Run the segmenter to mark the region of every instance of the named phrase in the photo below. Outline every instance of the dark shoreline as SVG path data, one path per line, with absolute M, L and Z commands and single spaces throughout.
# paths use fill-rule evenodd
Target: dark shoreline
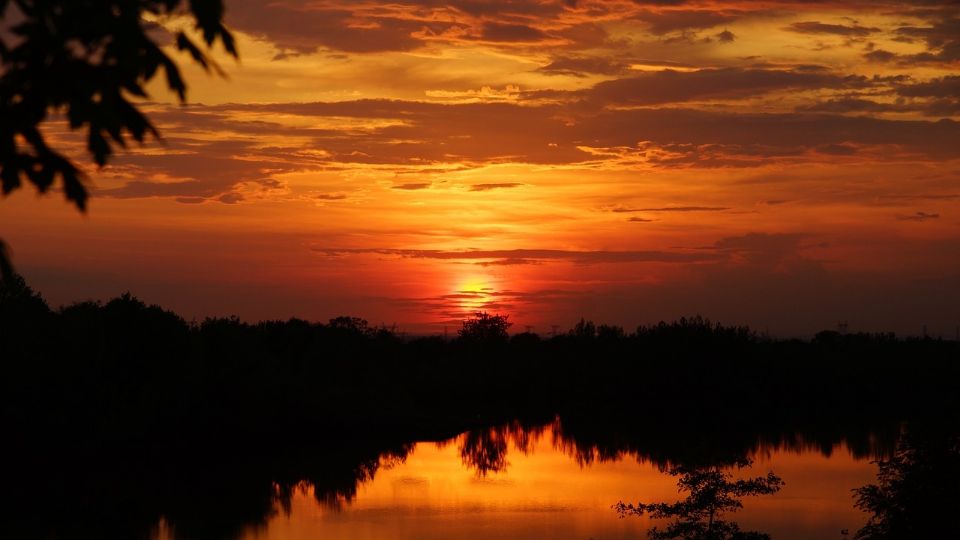
M 210 319 L 192 326 L 174 314 L 125 296 L 103 304 L 85 303 L 53 311 L 26 287 L 0 293 L 0 356 L 3 360 L 3 418 L 7 434 L 8 519 L 3 522 L 18 537 L 44 531 L 39 537 L 145 538 L 162 515 L 186 538 L 232 538 L 246 525 L 264 521 L 295 485 L 308 481 L 327 505 L 348 502 L 359 484 L 374 474 L 382 456 L 404 457 L 414 442 L 445 440 L 469 431 L 463 458 L 479 471 L 494 466 L 504 429 L 558 427 L 565 444 L 588 460 L 629 456 L 659 463 L 709 464 L 737 459 L 764 445 L 829 449 L 842 440 L 862 459 L 890 457 L 903 425 L 957 426 L 960 392 L 960 344 L 952 341 L 824 332 L 811 341 L 765 339 L 742 327 L 722 327 L 696 317 L 631 331 L 584 322 L 568 334 L 546 339 L 528 333 L 509 336 L 482 326 L 453 340 L 430 338 L 403 339 L 356 319 L 341 318 L 324 325 L 297 320 L 249 325 L 234 319 Z M 124 519 L 108 518 L 121 509 Z

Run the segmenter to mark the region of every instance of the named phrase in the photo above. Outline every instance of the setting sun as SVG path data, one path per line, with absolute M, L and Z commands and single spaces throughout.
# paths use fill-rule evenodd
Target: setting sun
M 470 277 L 461 281 L 459 285 L 453 293 L 459 300 L 459 305 L 461 309 L 466 315 L 486 311 L 490 303 L 495 300 L 492 294 L 494 290 L 489 284 L 488 278 L 480 277 Z

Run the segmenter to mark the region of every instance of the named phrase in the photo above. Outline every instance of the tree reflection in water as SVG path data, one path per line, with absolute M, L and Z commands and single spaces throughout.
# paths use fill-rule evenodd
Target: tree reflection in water
M 463 463 L 467 468 L 474 470 L 481 476 L 486 476 L 490 473 L 497 473 L 506 471 L 509 464 L 506 458 L 510 444 L 517 450 L 525 454 L 529 453 L 534 445 L 544 434 L 548 429 L 553 427 L 557 424 L 533 424 L 514 421 L 503 425 L 487 428 L 472 430 L 460 436 L 459 452 Z
M 753 465 L 749 459 L 740 459 L 731 464 L 715 464 L 704 466 L 674 466 L 667 471 L 670 476 L 679 476 L 678 485 L 679 491 L 689 493 L 686 498 L 675 503 L 628 503 L 618 502 L 614 507 L 621 517 L 648 515 L 655 519 L 674 519 L 663 530 L 653 526 L 648 533 L 650 538 L 656 540 L 682 539 L 687 540 L 727 540 L 768 539 L 768 535 L 763 533 L 741 531 L 737 522 L 721 520 L 723 514 L 737 511 L 744 506 L 740 499 L 747 496 L 773 494 L 780 490 L 784 483 L 782 479 L 771 472 L 762 477 L 734 480 L 731 466 L 741 469 Z
M 7 509 L 13 516 L 0 525 L 0 536 L 12 538 L 148 538 L 160 520 L 173 538 L 231 540 L 265 526 L 271 517 L 290 512 L 291 499 L 300 489 L 312 494 L 321 507 L 337 510 L 352 503 L 361 484 L 372 481 L 382 469 L 404 461 L 416 444 L 412 441 L 346 439 L 328 435 L 328 444 L 261 444 L 240 452 L 166 454 L 148 459 L 133 455 L 80 463 L 53 460 L 37 454 L 21 464 L 11 482 L 20 490 Z M 508 470 L 510 452 L 531 453 L 539 440 L 549 437 L 553 446 L 586 468 L 590 463 L 629 460 L 650 463 L 678 476 L 694 503 L 714 499 L 714 531 L 720 530 L 721 514 L 736 497 L 775 491 L 780 479 L 769 476 L 761 483 L 740 486 L 725 476 L 731 464 L 744 463 L 747 457 L 777 451 L 827 453 L 843 442 L 858 459 L 884 459 L 877 485 L 858 490 L 860 508 L 876 514 L 861 539 L 924 537 L 897 531 L 949 531 L 926 535 L 932 538 L 960 537 L 956 527 L 943 524 L 960 510 L 957 429 L 910 428 L 896 447 L 897 425 L 837 425 L 760 427 L 710 431 L 675 420 L 670 425 L 577 415 L 544 422 L 543 418 L 478 427 L 457 437 L 438 435 L 435 439 L 455 445 L 465 466 L 482 476 Z M 718 538 L 737 538 L 729 527 Z M 687 515 L 704 517 L 703 511 L 691 509 Z M 71 492 L 57 488 L 63 484 L 77 487 Z M 646 505 L 647 514 L 661 507 Z M 663 510 L 680 510 L 666 505 Z

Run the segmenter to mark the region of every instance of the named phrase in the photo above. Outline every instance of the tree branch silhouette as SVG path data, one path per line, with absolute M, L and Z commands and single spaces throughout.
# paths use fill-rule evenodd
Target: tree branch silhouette
M 131 99 L 149 97 L 144 86 L 162 70 L 169 88 L 184 102 L 188 88 L 175 61 L 163 51 L 159 39 L 165 30 L 154 21 L 184 17 L 191 20 L 208 48 L 219 40 L 226 51 L 237 58 L 235 40 L 223 24 L 223 0 L 0 0 L 0 45 L 0 184 L 4 197 L 29 182 L 41 193 L 47 192 L 59 179 L 65 198 L 83 212 L 86 208 L 88 193 L 83 172 L 67 155 L 49 145 L 40 126 L 54 115 L 63 115 L 72 130 L 86 130 L 86 148 L 99 168 L 106 164 L 116 145 L 126 148 L 128 136 L 141 144 L 148 134 L 159 139 L 159 132 Z M 174 46 L 207 70 L 222 71 L 184 31 L 174 32 Z M 0 275 L 8 279 L 12 273 L 8 253 L 0 246 Z
M 686 499 L 673 503 L 629 503 L 619 502 L 613 507 L 621 517 L 646 514 L 655 519 L 674 519 L 663 530 L 655 527 L 648 531 L 649 537 L 655 540 L 681 539 L 690 540 L 760 540 L 770 537 L 764 533 L 741 531 L 737 523 L 720 519 L 724 513 L 734 512 L 744 507 L 740 499 L 746 496 L 774 494 L 780 490 L 784 483 L 781 478 L 770 472 L 767 476 L 748 479 L 732 480 L 732 474 L 717 465 L 705 467 L 690 467 L 680 465 L 667 470 L 671 476 L 679 476 L 678 485 L 679 491 L 689 493 Z M 749 459 L 739 459 L 734 464 L 739 470 L 753 464 Z

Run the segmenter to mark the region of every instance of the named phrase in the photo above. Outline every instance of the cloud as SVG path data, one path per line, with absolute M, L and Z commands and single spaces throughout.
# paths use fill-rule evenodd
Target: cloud
M 626 221 L 630 222 L 641 223 L 645 223 L 654 222 L 658 220 L 639 217 L 631 217 Z
M 473 263 L 478 266 L 486 267 L 493 266 L 503 266 L 526 265 L 536 265 L 543 264 L 542 261 L 533 259 L 515 258 L 503 258 L 501 259 L 496 259 L 488 261 L 481 261 Z
M 452 91 L 448 90 L 427 90 L 425 93 L 428 97 L 442 99 L 454 100 L 464 103 L 470 102 L 511 101 L 515 100 L 520 97 L 521 93 L 520 87 L 513 85 L 506 85 L 502 90 L 488 86 L 484 86 L 479 89 L 456 90 Z
M 628 62 L 607 57 L 566 57 L 562 56 L 553 59 L 550 63 L 537 70 L 541 72 L 553 75 L 569 75 L 582 77 L 589 74 L 614 75 L 624 73 L 629 66 Z
M 831 99 L 797 107 L 797 111 L 818 112 L 826 112 L 839 114 L 860 113 L 895 113 L 920 112 L 928 116 L 948 117 L 960 113 L 960 76 L 947 76 L 918 83 L 909 83 L 909 78 L 894 81 L 889 90 L 900 97 L 892 102 L 881 102 L 856 96 L 848 96 Z
M 924 82 L 913 84 L 901 85 L 896 88 L 896 93 L 902 96 L 909 97 L 930 97 L 941 98 L 960 99 L 960 76 L 956 75 L 952 75 L 939 78 L 935 78 Z
M 616 206 L 611 209 L 612 212 L 619 213 L 648 212 L 713 212 L 731 210 L 727 207 L 693 206 L 652 207 L 646 208 L 637 208 Z
M 437 103 L 391 100 L 201 106 L 159 108 L 155 115 L 168 136 L 162 152 L 131 151 L 117 156 L 106 172 L 125 183 L 97 189 L 97 196 L 116 198 L 170 197 L 185 203 L 213 200 L 239 202 L 238 193 L 249 199 L 286 190 L 279 175 L 301 171 L 389 165 L 397 171 L 423 172 L 439 166 L 469 168 L 504 163 L 584 166 L 682 168 L 758 167 L 775 161 L 802 162 L 821 156 L 851 156 L 882 161 L 960 158 L 960 123 L 945 118 L 938 122 L 847 116 L 851 113 L 920 111 L 930 115 L 957 110 L 957 103 L 948 97 L 957 80 L 953 75 L 916 83 L 860 77 L 847 78 L 819 71 L 779 71 L 773 74 L 756 69 L 650 73 L 598 84 L 593 89 L 554 94 L 564 98 L 558 103 Z M 891 104 L 853 97 L 828 100 L 789 112 L 765 114 L 675 107 L 615 109 L 617 105 L 647 104 L 669 99 L 673 104 L 689 99 L 739 95 L 798 84 L 893 88 L 904 100 Z M 494 182 L 469 186 L 472 191 L 518 187 L 519 182 Z M 395 184 L 392 189 L 403 191 L 429 189 L 433 183 L 421 181 Z M 252 119 L 274 117 L 298 118 L 296 126 Z M 219 140 L 210 141 L 207 133 L 221 133 Z M 594 101 L 592 107 L 581 104 L 585 96 Z
M 313 251 L 329 256 L 358 255 L 368 254 L 394 256 L 403 258 L 444 260 L 451 261 L 477 261 L 481 260 L 500 261 L 515 261 L 520 260 L 528 262 L 563 261 L 579 264 L 668 263 L 692 263 L 714 261 L 718 258 L 716 254 L 703 252 L 693 253 L 674 251 L 579 251 L 544 249 L 480 250 L 432 250 L 381 248 L 338 248 L 316 247 Z
M 498 189 L 506 189 L 519 187 L 525 184 L 514 182 L 509 182 L 507 183 L 484 183 L 471 185 L 469 190 L 474 192 L 479 191 L 488 191 Z
M 719 113 L 687 109 L 638 109 L 626 111 L 604 112 L 577 126 L 578 135 L 584 139 L 594 141 L 597 147 L 609 148 L 627 144 L 631 141 L 648 141 L 658 144 L 668 144 L 681 141 L 696 148 L 706 145 L 724 145 L 727 152 L 742 150 L 757 157 L 785 155 L 795 151 L 832 144 L 843 144 L 893 146 L 899 151 L 906 151 L 936 159 L 960 157 L 960 150 L 954 142 L 960 135 L 960 124 L 951 120 L 931 121 L 899 120 L 819 114 L 741 114 Z M 879 158 L 894 158 L 895 154 L 888 154 Z M 690 160 L 696 160 L 699 156 L 693 155 Z
M 929 26 L 902 26 L 896 29 L 896 34 L 905 40 L 920 40 L 926 44 L 927 50 L 921 53 L 909 55 L 905 55 L 904 59 L 910 61 L 918 63 L 951 63 L 960 61 L 960 8 L 954 3 L 951 7 L 935 10 L 921 11 L 917 13 L 926 17 Z
M 868 52 L 863 55 L 865 59 L 874 62 L 889 62 L 901 58 L 895 53 L 881 49 L 877 49 Z
M 275 112 L 313 117 L 398 118 L 405 123 L 348 132 L 266 126 L 257 128 L 263 136 L 296 136 L 312 139 L 311 146 L 324 149 L 324 153 L 303 153 L 302 147 L 257 147 L 252 141 L 227 146 L 170 137 L 170 151 L 201 146 L 202 150 L 186 154 L 129 154 L 119 157 L 111 168 L 128 176 L 158 180 L 131 180 L 119 187 L 100 189 L 96 195 L 117 198 L 167 197 L 215 199 L 241 185 L 266 192 L 280 188 L 273 175 L 334 165 L 379 164 L 416 169 L 442 163 L 474 164 L 512 162 L 567 164 L 624 160 L 660 167 L 753 167 L 775 159 L 806 159 L 805 150 L 828 155 L 868 154 L 873 146 L 886 148 L 873 154 L 877 159 L 892 160 L 899 155 L 937 159 L 959 157 L 960 151 L 954 142 L 960 137 L 960 124 L 950 120 L 929 122 L 803 113 L 766 114 L 722 113 L 685 109 L 645 109 L 581 113 L 574 124 L 565 124 L 563 106 L 530 107 L 506 104 L 466 104 L 444 105 L 404 102 L 361 101 L 330 104 L 248 105 L 225 106 L 237 112 Z M 391 189 L 407 191 L 429 189 L 432 182 L 412 182 L 395 185 Z M 473 190 L 517 187 L 497 184 L 478 184 Z M 180 125 L 189 126 L 194 117 L 185 111 Z M 208 117 L 200 114 L 205 129 L 216 129 Z
M 943 2 L 944 6 L 936 8 L 920 8 L 909 10 L 904 14 L 925 19 L 928 26 L 903 25 L 897 28 L 894 33 L 898 41 L 924 44 L 926 48 L 924 52 L 908 54 L 899 54 L 880 49 L 867 52 L 864 57 L 871 61 L 896 63 L 905 67 L 910 67 L 920 64 L 943 65 L 954 65 L 960 61 L 960 8 L 954 3 Z
M 809 235 L 801 233 L 761 233 L 754 232 L 743 235 L 723 238 L 715 242 L 714 247 L 721 251 L 735 256 L 750 264 L 772 267 L 787 262 L 799 259 L 800 242 Z
M 633 15 L 634 19 L 643 21 L 654 35 L 665 35 L 673 32 L 705 29 L 731 23 L 743 13 L 735 11 L 727 11 L 699 9 L 673 9 L 669 10 L 646 10 Z
M 805 34 L 822 34 L 835 35 L 847 37 L 866 37 L 872 34 L 879 32 L 880 28 L 870 27 L 865 27 L 857 25 L 849 25 L 830 24 L 813 21 L 792 23 L 786 30 L 793 32 Z
M 243 201 L 244 199 L 243 195 L 235 192 L 227 193 L 220 196 L 217 200 L 225 204 L 235 204 Z
M 913 214 L 897 216 L 897 219 L 903 221 L 910 221 L 923 222 L 940 218 L 940 214 L 936 213 L 930 213 L 919 211 Z
M 866 99 L 858 98 L 841 98 L 837 99 L 832 99 L 809 105 L 801 106 L 797 109 L 803 111 L 836 113 L 840 114 L 866 112 L 878 113 L 889 112 L 902 112 L 910 109 L 902 104 L 888 103 L 882 103 Z
M 118 155 L 109 167 L 109 171 L 138 178 L 118 187 L 96 189 L 95 196 L 121 199 L 155 197 L 175 197 L 179 202 L 192 203 L 216 199 L 229 204 L 238 202 L 237 195 L 222 197 L 243 183 L 248 189 L 267 191 L 283 188 L 272 175 L 300 169 L 304 166 L 280 159 L 268 150 L 258 149 L 254 141 L 239 138 L 228 141 L 211 142 L 172 136 L 166 139 L 169 146 L 164 153 L 145 153 L 129 152 Z M 258 161 L 249 161 L 238 156 L 253 152 L 260 154 Z M 202 122 L 211 120 L 201 115 Z M 180 117 L 186 121 L 192 117 Z
M 853 113 L 901 113 L 918 111 L 928 116 L 948 117 L 960 113 L 960 76 L 946 76 L 912 84 L 909 78 L 892 82 L 891 91 L 900 97 L 895 102 L 880 102 L 859 97 L 842 97 L 797 107 L 798 111 L 826 112 L 842 114 Z
M 882 198 L 900 201 L 934 200 L 939 201 L 949 201 L 960 200 L 960 193 L 954 194 L 935 194 L 930 193 L 926 194 L 888 194 L 883 196 Z
M 178 196 L 179 202 L 194 203 L 205 201 L 206 197 L 189 195 L 193 193 L 211 193 L 211 189 L 203 182 L 192 180 L 186 181 L 166 182 L 131 181 L 119 188 L 100 189 L 95 192 L 97 196 L 121 199 L 155 197 L 163 197 Z
M 487 41 L 506 42 L 530 42 L 544 40 L 549 36 L 544 32 L 531 26 L 516 24 L 490 23 L 485 23 L 482 28 L 480 39 Z
M 513 162 L 556 164 L 596 161 L 606 148 L 612 156 L 620 152 L 617 148 L 638 148 L 638 140 L 655 145 L 690 145 L 669 148 L 672 153 L 687 153 L 678 161 L 650 154 L 645 161 L 657 160 L 660 166 L 710 166 L 704 157 L 739 156 L 743 166 L 760 157 L 800 156 L 804 150 L 835 144 L 851 144 L 863 148 L 872 145 L 890 145 L 913 154 L 941 158 L 960 154 L 956 146 L 949 143 L 960 135 L 960 125 L 950 120 L 931 122 L 843 116 L 834 114 L 784 113 L 738 113 L 676 108 L 620 110 L 582 109 L 576 103 L 533 106 L 504 103 L 441 104 L 379 100 L 364 100 L 348 102 L 263 105 L 229 105 L 216 108 L 235 115 L 250 112 L 261 114 L 280 113 L 320 118 L 333 117 L 396 119 L 396 123 L 348 133 L 306 129 L 299 134 L 314 137 L 315 146 L 324 148 L 326 155 L 314 161 L 334 163 L 403 164 Z M 291 128 L 266 128 L 263 133 L 290 134 Z M 870 80 L 855 78 L 853 85 L 876 84 Z M 893 159 L 897 154 L 888 152 L 883 159 Z M 735 166 L 737 161 L 727 161 L 725 166 Z M 612 99 L 600 103 L 617 103 Z M 850 108 L 833 107 L 838 111 Z
M 419 183 L 408 183 L 396 185 L 392 186 L 391 189 L 398 190 L 403 190 L 408 191 L 428 189 L 433 185 L 429 182 L 421 182 Z
M 736 37 L 734 33 L 728 30 L 724 30 L 714 36 L 717 40 L 723 43 L 731 43 L 735 41 Z
M 226 12 L 226 21 L 231 28 L 270 41 L 282 50 L 290 50 L 300 53 L 312 53 L 323 47 L 347 52 L 360 53 L 413 50 L 422 46 L 422 40 L 415 38 L 415 33 L 430 25 L 394 17 L 359 17 L 348 8 L 338 9 L 315 8 L 304 2 L 270 3 L 259 0 L 232 0 Z M 433 31 L 442 31 L 445 25 L 436 25 Z
M 586 99 L 604 104 L 649 105 L 676 103 L 698 100 L 727 99 L 742 99 L 782 90 L 834 88 L 862 88 L 871 85 L 868 78 L 856 76 L 843 76 L 830 73 L 795 70 L 722 68 L 685 71 L 664 70 L 644 73 L 633 77 L 605 81 L 582 93 Z
M 404 52 L 441 44 L 475 43 L 479 40 L 489 47 L 520 49 L 547 43 L 564 49 L 564 54 L 574 51 L 583 52 L 623 45 L 630 40 L 611 36 L 628 28 L 634 36 L 648 33 L 663 40 L 697 42 L 698 32 L 734 24 L 744 18 L 762 19 L 783 15 L 784 10 L 810 11 L 828 3 L 799 3 L 795 1 L 745 2 L 730 1 L 686 2 L 567 0 L 512 1 L 508 0 L 410 0 L 388 3 L 365 0 L 286 0 L 280 3 L 261 0 L 231 0 L 226 11 L 227 24 L 232 28 L 271 43 L 278 48 L 278 59 L 327 49 L 356 54 L 396 51 Z M 898 12 L 906 17 L 928 21 L 929 26 L 902 26 L 895 31 L 901 39 L 925 41 L 929 47 L 927 55 L 941 61 L 956 54 L 956 9 L 948 2 L 926 2 L 914 9 L 905 9 L 903 2 L 887 0 L 870 4 L 875 13 Z M 876 33 L 878 29 L 857 24 L 833 24 L 812 20 L 793 23 L 786 30 L 814 35 L 833 35 L 860 39 Z M 713 37 L 721 42 L 733 40 L 733 33 L 726 29 Z
M 586 21 L 581 14 L 566 2 L 480 2 L 473 0 L 411 0 L 403 2 L 387 3 L 358 0 L 331 0 L 324 2 L 312 2 L 305 0 L 289 0 L 281 3 L 258 0 L 231 0 L 226 11 L 226 21 L 230 27 L 270 42 L 281 50 L 279 58 L 290 56 L 287 51 L 297 54 L 310 54 L 323 48 L 350 53 L 364 53 L 414 50 L 439 42 L 457 43 L 480 40 L 497 46 L 522 46 L 546 40 L 593 43 L 605 36 L 605 32 Z
M 822 154 L 841 156 L 848 156 L 856 154 L 859 150 L 857 146 L 850 144 L 843 143 L 841 144 L 827 144 L 816 147 L 816 151 Z

